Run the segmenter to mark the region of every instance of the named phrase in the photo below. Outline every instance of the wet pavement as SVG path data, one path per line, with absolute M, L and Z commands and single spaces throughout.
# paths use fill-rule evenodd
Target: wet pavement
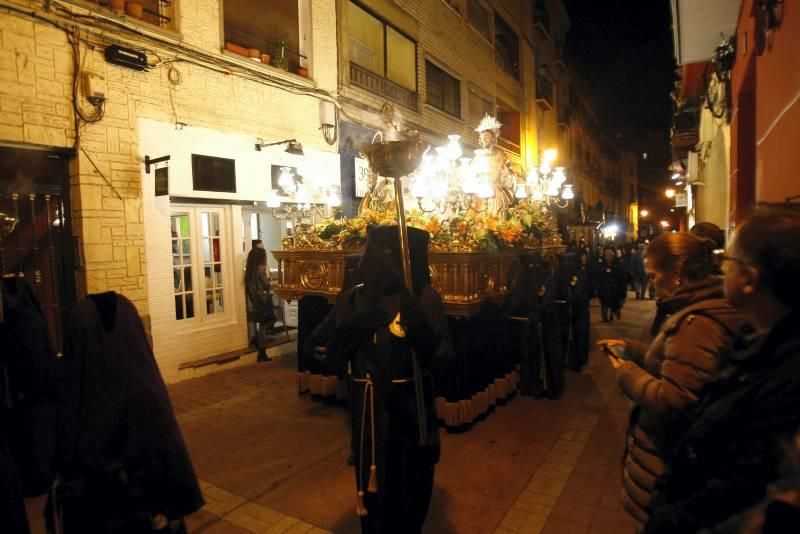
M 464 433 L 442 433 L 442 459 L 436 470 L 434 494 L 424 533 L 633 533 L 633 525 L 620 506 L 621 462 L 629 404 L 616 387 L 614 371 L 603 354 L 594 350 L 583 373 L 567 372 L 566 394 L 559 400 L 534 399 L 518 395 Z M 297 392 L 294 356 L 277 356 L 272 362 L 247 365 L 174 384 L 168 388 L 207 501 L 205 508 L 188 519 L 190 533 L 218 533 L 271 532 L 304 533 L 336 532 L 344 534 L 359 533 L 353 470 L 347 463 L 350 439 L 347 410 L 340 403 L 315 401 Z M 602 325 L 597 305 L 592 307 L 592 339 L 607 337 L 643 338 L 655 312 L 653 302 L 628 299 L 621 321 Z

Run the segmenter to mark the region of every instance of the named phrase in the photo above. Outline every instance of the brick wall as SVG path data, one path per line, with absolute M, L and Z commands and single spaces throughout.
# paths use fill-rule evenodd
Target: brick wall
M 180 2 L 179 29 L 184 45 L 217 55 L 221 60 L 244 66 L 234 75 L 182 61 L 172 65 L 181 74 L 181 83 L 175 86 L 168 78 L 168 67 L 156 67 L 145 73 L 106 64 L 102 52 L 107 41 L 92 35 L 93 48 L 81 43 L 82 69 L 104 77 L 107 85 L 105 115 L 100 122 L 81 126 L 80 149 L 71 165 L 70 188 L 75 233 L 80 239 L 85 266 L 77 275 L 78 294 L 116 290 L 132 299 L 149 327 L 152 302 L 148 295 L 146 242 L 153 237 L 145 232 L 143 187 L 153 187 L 144 172 L 138 128 L 139 119 L 144 118 L 170 123 L 176 120 L 197 127 L 206 127 L 268 139 L 299 138 L 307 147 L 336 152 L 336 148 L 327 145 L 319 132 L 319 100 L 246 78 L 248 70 L 260 69 L 302 87 L 318 87 L 335 93 L 337 78 L 335 7 L 329 0 L 306 0 L 311 25 L 304 34 L 313 82 L 249 62 L 223 57 L 219 0 L 184 0 Z M 0 143 L 15 143 L 51 147 L 72 147 L 75 137 L 72 104 L 72 51 L 64 31 L 43 22 L 6 12 L 0 13 Z M 41 12 L 41 2 L 17 0 L 12 4 L 62 24 L 68 22 L 58 11 Z M 180 354 L 156 354 L 165 373 L 173 373 Z M 141 42 L 163 60 L 175 58 L 175 53 L 150 40 Z M 227 345 L 242 345 L 241 335 Z M 90 107 L 81 97 L 80 106 Z M 196 57 L 191 51 L 183 57 Z

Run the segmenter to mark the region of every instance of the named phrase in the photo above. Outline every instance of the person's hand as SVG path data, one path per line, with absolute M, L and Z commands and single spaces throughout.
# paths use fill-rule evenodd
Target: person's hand
M 610 355 L 607 355 L 608 358 L 611 363 L 611 364 L 614 369 L 618 369 L 624 362 L 625 361 Z
M 597 342 L 598 346 L 605 351 L 611 352 L 616 358 L 623 359 L 623 355 L 625 351 L 626 344 L 624 340 L 620 339 L 602 339 Z

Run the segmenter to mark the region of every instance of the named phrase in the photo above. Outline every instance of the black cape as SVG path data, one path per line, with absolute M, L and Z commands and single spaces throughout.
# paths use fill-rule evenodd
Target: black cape
M 30 285 L 21 277 L 3 277 L 0 289 L 4 317 L 0 324 L 0 496 L 0 515 L 4 533 L 27 533 L 28 529 L 22 498 L 40 495 L 47 491 L 52 481 L 52 464 L 55 442 L 55 397 L 53 393 L 56 358 L 41 307 Z
M 161 376 L 137 311 L 131 302 L 123 296 L 110 292 L 88 297 L 78 304 L 72 314 L 67 328 L 63 360 L 63 397 L 59 415 L 59 433 L 58 464 L 66 493 L 63 499 L 65 533 L 71 524 L 74 531 L 103 531 L 107 524 L 125 522 L 133 515 L 163 514 L 170 518 L 178 518 L 199 509 L 204 503 L 187 450 L 172 410 L 167 390 Z M 86 510 L 94 511 L 87 518 Z

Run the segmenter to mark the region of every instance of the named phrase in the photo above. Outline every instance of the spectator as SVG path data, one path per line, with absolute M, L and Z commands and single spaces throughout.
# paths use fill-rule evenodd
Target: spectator
M 715 276 L 710 244 L 687 233 L 667 233 L 655 238 L 648 248 L 645 258 L 646 270 L 653 275 L 657 292 L 663 303 L 670 308 L 671 315 L 649 346 L 629 340 L 600 340 L 620 357 L 609 357 L 618 372 L 618 386 L 634 404 L 629 423 L 626 457 L 624 463 L 622 504 L 642 528 L 646 523 L 657 478 L 666 474 L 664 457 L 669 448 L 669 438 L 685 428 L 687 412 L 705 394 L 707 386 L 715 379 L 719 369 L 737 337 L 744 334 L 745 323 L 740 314 L 725 301 L 721 279 Z
M 245 286 L 248 303 L 248 321 L 256 324 L 256 334 L 255 339 L 258 352 L 256 361 L 263 362 L 272 361 L 266 352 L 267 336 L 276 322 L 276 316 L 274 312 L 267 269 L 267 254 L 263 248 L 255 247 L 249 252 L 246 263 L 245 278 Z
M 649 277 L 645 269 L 644 259 L 645 249 L 645 245 L 641 242 L 634 253 L 631 254 L 631 275 L 637 299 L 643 299 L 647 298 L 646 296 Z
M 723 262 L 726 299 L 752 322 L 760 334 L 742 351 L 737 353 L 723 379 L 714 385 L 692 416 L 692 424 L 674 447 L 670 463 L 671 475 L 659 483 L 659 490 L 646 531 L 652 533 L 692 532 L 711 527 L 764 499 L 768 483 L 778 478 L 783 451 L 800 425 L 800 300 L 800 215 L 794 212 L 767 210 L 759 212 L 738 226 Z
M 603 323 L 613 321 L 615 316 L 619 319 L 621 318 L 621 307 L 620 286 L 624 286 L 623 272 L 616 258 L 615 251 L 610 247 L 605 249 L 603 256 L 599 261 L 597 269 L 595 273 L 595 280 L 594 285 L 601 304 L 601 314 Z

